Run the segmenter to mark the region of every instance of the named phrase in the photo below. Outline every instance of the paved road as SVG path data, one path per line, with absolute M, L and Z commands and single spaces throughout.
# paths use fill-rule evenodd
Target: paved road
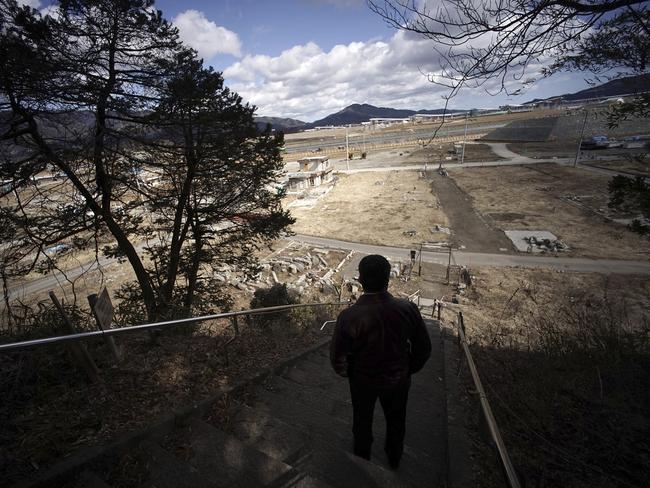
M 22 298 L 37 293 L 54 289 L 77 278 L 84 273 L 98 269 L 98 264 L 95 260 L 89 263 L 85 263 L 65 271 L 65 275 L 58 271 L 54 271 L 43 277 L 32 281 L 28 283 L 16 286 L 8 291 L 9 299 Z M 99 257 L 98 261 L 100 266 L 104 267 L 115 261 L 113 258 Z
M 433 136 L 436 131 L 430 128 L 426 129 L 416 129 L 411 132 L 403 131 L 396 132 L 376 133 L 371 132 L 366 134 L 362 133 L 354 134 L 354 139 L 350 133 L 350 144 L 360 145 L 365 140 L 365 144 L 382 144 L 409 141 L 428 140 Z M 340 147 L 346 144 L 344 135 L 332 136 L 323 135 L 320 141 L 311 140 L 307 142 L 302 141 L 294 143 L 287 141 L 286 147 L 287 153 L 311 151 L 315 150 L 319 148 L 323 149 Z M 471 135 L 488 131 L 505 126 L 507 122 L 499 123 L 468 125 L 467 134 Z M 456 135 L 462 135 L 464 132 L 464 125 L 456 125 L 454 126 L 446 126 L 439 130 L 436 137 L 441 138 Z
M 650 274 L 650 262 L 639 261 L 540 256 L 480 253 L 461 251 L 454 251 L 453 255 L 457 264 L 470 266 L 487 266 L 508 267 L 547 268 L 580 272 L 594 272 L 608 274 Z M 312 245 L 319 247 L 352 250 L 364 254 L 381 254 L 387 257 L 409 259 L 409 249 L 389 246 L 380 246 L 302 235 L 296 235 L 289 238 L 295 241 Z M 422 260 L 426 262 L 446 265 L 448 260 L 447 254 L 444 250 L 440 252 L 423 251 Z
M 569 158 L 547 159 L 533 159 L 521 157 L 510 160 L 489 161 L 485 162 L 457 163 L 444 163 L 443 167 L 447 169 L 456 168 L 493 167 L 498 166 L 527 165 L 534 164 L 553 163 L 564 164 L 569 162 Z M 380 166 L 352 169 L 348 170 L 344 169 L 345 165 L 345 161 L 334 164 L 336 171 L 345 174 L 350 174 L 366 172 L 401 171 L 405 171 L 424 170 L 425 164 L 390 166 Z M 427 169 L 437 169 L 438 164 L 428 164 Z M 589 170 L 589 167 L 581 166 L 584 169 Z
M 498 156 L 503 158 L 507 160 L 511 160 L 516 159 L 530 161 L 535 161 L 535 159 L 523 156 L 508 149 L 506 143 L 494 143 L 481 141 L 479 142 L 488 145 L 494 153 Z M 472 142 L 473 143 L 478 144 L 478 142 Z
M 116 258 L 111 258 L 103 256 L 99 256 L 97 260 L 81 264 L 73 268 L 65 270 L 65 275 L 59 271 L 55 271 L 41 278 L 36 279 L 28 283 L 15 286 L 8 291 L 9 299 L 23 298 L 36 293 L 47 291 L 58 288 L 62 284 L 69 283 L 83 274 L 97 269 L 101 267 L 106 271 L 106 267 L 117 262 Z M 139 254 L 146 244 L 143 243 L 136 245 L 136 250 Z M 264 257 L 266 259 L 286 248 L 286 246 L 280 250 L 275 251 Z M 4 307 L 4 302 L 0 302 L 0 307 Z M 129 266 L 128 262 L 123 266 Z
M 513 153 L 515 157 L 505 160 L 478 162 L 454 163 L 443 163 L 443 167 L 447 169 L 460 168 L 496 167 L 501 166 L 515 166 L 553 163 L 564 166 L 573 166 L 574 158 L 535 159 L 517 155 Z M 401 171 L 420 171 L 425 169 L 425 164 L 387 165 L 382 166 L 380 162 L 374 163 L 374 166 L 358 168 L 347 170 L 345 160 L 332 162 L 337 173 L 350 174 L 368 172 Z M 579 163 L 578 167 L 586 171 L 602 174 L 610 176 L 619 175 L 630 177 L 638 176 L 633 172 L 601 168 Z M 428 164 L 427 169 L 434 169 L 439 166 L 436 164 Z

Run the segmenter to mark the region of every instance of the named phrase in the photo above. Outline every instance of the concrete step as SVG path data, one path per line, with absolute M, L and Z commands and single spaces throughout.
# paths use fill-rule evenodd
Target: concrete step
M 230 484 L 214 479 L 208 472 L 205 478 L 198 470 L 187 463 L 182 461 L 172 454 L 164 449 L 157 443 L 150 441 L 144 441 L 140 446 L 140 450 L 147 470 L 149 475 L 149 480 L 140 486 L 143 488 L 226 488 Z
M 325 439 L 337 437 L 343 440 L 349 439 L 349 425 L 344 421 L 303 403 L 296 399 L 293 395 L 289 396 L 275 392 L 262 389 L 255 390 L 255 396 L 246 401 L 247 405 L 267 417 L 276 417 L 300 430 Z
M 341 377 L 339 381 L 345 385 L 345 393 L 334 392 L 310 385 L 299 384 L 284 377 L 274 376 L 266 381 L 263 386 L 265 390 L 283 395 L 290 396 L 297 401 L 313 409 L 336 418 L 351 426 L 352 418 L 352 407 L 347 380 Z M 431 390 L 431 385 L 422 380 L 418 381 L 414 380 L 414 384 L 411 389 L 409 410 L 415 419 L 422 416 L 431 414 L 431 402 L 426 396 Z M 382 417 L 380 405 L 377 401 L 375 420 L 379 419 L 383 431 Z M 443 379 L 436 377 L 435 381 L 439 383 Z
M 287 460 L 297 469 L 325 481 L 332 486 L 343 487 L 377 488 L 382 487 L 408 487 L 409 483 L 398 473 L 387 469 L 375 463 L 364 460 L 344 450 L 327 448 L 317 443 L 310 446 L 306 446 Z
M 314 389 L 295 390 L 295 384 L 293 390 L 289 389 L 277 393 L 283 396 L 289 396 L 297 402 L 301 403 L 312 412 L 317 412 L 331 418 L 329 425 L 331 434 L 323 440 L 331 445 L 335 445 L 346 451 L 351 451 L 352 433 L 352 408 L 348 393 L 346 397 L 346 412 L 337 411 L 336 406 L 344 403 L 340 400 L 330 399 L 319 392 L 311 394 Z M 425 425 L 423 429 L 407 433 L 404 449 L 403 464 L 407 467 L 407 471 L 420 472 L 429 472 L 431 464 L 435 460 L 425 451 L 415 449 L 410 446 L 411 438 L 421 438 L 426 442 L 430 437 L 430 430 Z M 372 423 L 374 439 L 372 458 L 384 466 L 388 466 L 388 460 L 383 450 L 385 435 L 385 421 L 378 401 Z M 430 414 L 429 410 L 417 411 L 411 408 L 407 413 L 407 426 L 409 422 L 408 418 L 417 418 L 420 424 L 428 424 L 428 421 L 419 420 Z M 332 432 L 336 428 L 336 433 Z
M 346 452 L 351 451 L 352 434 L 351 429 L 352 414 L 349 391 L 346 379 L 335 377 L 333 381 L 322 365 L 322 361 L 307 360 L 296 364 L 284 371 L 284 377 L 272 377 L 257 393 L 258 407 L 265 409 L 266 415 L 276 414 L 286 422 L 311 433 L 317 439 L 339 447 Z M 442 366 L 444 360 L 439 335 L 435 334 L 433 338 L 433 356 L 421 372 L 414 376 L 407 414 L 407 431 L 404 455 L 402 461 L 403 470 L 401 479 L 414 486 L 442 486 L 444 482 L 446 453 L 444 395 L 444 372 Z M 375 438 L 372 459 L 384 466 L 388 464 L 383 448 L 385 428 L 381 407 L 376 405 L 373 430 Z
M 252 487 L 275 486 L 291 486 L 291 481 L 300 477 L 289 465 L 245 444 L 238 439 L 199 419 L 193 417 L 183 431 L 183 436 L 179 439 L 180 443 L 188 449 L 188 463 L 201 473 L 209 473 L 212 479 L 216 479 L 230 486 Z
M 447 420 L 446 424 L 447 432 L 448 466 L 447 480 L 449 488 L 468 488 L 476 485 L 473 475 L 476 471 L 475 462 L 470 455 L 472 443 L 468 425 L 475 412 L 471 406 L 461 396 L 458 374 L 459 361 L 464 362 L 465 360 L 457 344 L 457 338 L 451 330 L 446 330 L 443 335 L 445 358 L 445 375 Z
M 329 363 L 317 364 L 311 361 L 305 360 L 291 366 L 280 373 L 281 376 L 290 380 L 300 385 L 315 387 L 333 392 L 338 396 L 348 394 L 349 396 L 349 388 L 345 380 L 334 372 Z
M 445 374 L 445 355 L 440 328 L 437 321 L 425 320 L 432 341 L 432 355 L 421 371 L 412 376 L 412 383 L 407 410 L 407 427 L 406 442 L 413 451 L 419 453 L 425 453 L 431 461 L 428 472 L 435 485 L 443 486 L 446 481 L 447 471 L 447 433 L 446 424 L 447 420 L 446 405 Z
M 311 444 L 314 440 L 314 436 L 310 433 L 299 429 L 283 421 L 266 411 L 256 410 L 245 404 L 231 401 L 226 421 L 219 422 L 216 426 L 225 432 L 236 437 L 246 444 L 254 447 L 272 457 L 284 461 L 301 448 L 305 444 Z
M 270 445 L 267 431 L 264 439 L 252 438 L 241 440 L 199 419 L 192 419 L 188 427 L 191 431 L 190 441 L 192 453 L 189 462 L 203 473 L 209 473 L 218 478 L 230 481 L 229 487 L 239 487 L 246 488 L 263 487 L 282 488 L 286 487 L 315 488 L 331 488 L 328 484 L 296 469 L 279 459 L 257 448 L 263 444 Z
M 291 465 L 299 471 L 330 483 L 336 482 L 335 486 L 384 486 L 371 483 L 382 483 L 390 478 L 391 484 L 385 486 L 401 486 L 392 474 L 383 467 L 351 455 L 351 432 L 345 431 L 346 436 L 332 435 L 327 436 L 315 434 L 313 430 L 303 430 L 296 427 L 297 422 L 290 424 L 279 419 L 269 416 L 268 412 L 254 409 L 246 405 L 234 406 L 229 423 L 230 428 L 229 432 L 238 437 L 242 442 L 271 456 L 282 456 L 284 462 Z M 341 473 L 346 473 L 348 483 L 341 484 Z M 383 465 L 388 466 L 385 458 Z
M 322 388 L 316 385 L 308 385 L 301 384 L 281 376 L 272 376 L 262 385 L 264 390 L 288 396 L 312 408 L 317 409 L 324 413 L 341 419 L 346 420 L 352 416 L 352 406 L 346 380 L 340 377 L 338 381 L 345 384 L 344 393 L 340 392 L 338 386 L 335 391 Z
M 404 455 L 397 471 L 390 470 L 383 448 L 385 424 L 380 405 L 376 406 L 373 426 L 374 438 L 372 460 L 368 461 L 352 455 L 352 408 L 347 380 L 336 375 L 331 368 L 327 348 L 321 348 L 257 385 L 244 404 L 232 401 L 222 423 L 212 425 L 196 418 L 190 419 L 186 427 L 177 429 L 171 440 L 176 456 L 154 443 L 147 444 L 149 480 L 144 486 L 161 488 L 190 486 L 199 488 L 274 487 L 330 488 L 335 487 L 402 487 L 447 486 L 447 416 L 445 384 L 445 347 L 438 322 L 426 320 L 432 343 L 432 356 L 421 372 L 413 376 L 407 412 L 407 430 Z

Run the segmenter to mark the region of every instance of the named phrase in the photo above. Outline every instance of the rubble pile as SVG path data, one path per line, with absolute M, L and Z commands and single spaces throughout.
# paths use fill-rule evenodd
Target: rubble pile
M 531 236 L 523 238 L 528 243 L 529 247 L 528 252 L 533 252 L 534 249 L 541 252 L 547 252 L 545 251 L 556 252 L 562 252 L 568 250 L 568 246 L 558 239 L 541 238 L 534 236 Z
M 431 228 L 431 233 L 440 232 L 447 234 L 451 234 L 451 231 L 449 227 L 446 227 L 439 224 L 435 224 L 433 228 Z
M 328 260 L 329 251 L 325 249 L 315 249 L 300 256 L 276 256 L 261 263 L 261 271 L 254 276 L 245 276 L 237 272 L 232 266 L 223 265 L 215 270 L 213 277 L 220 282 L 251 294 L 257 289 L 270 287 L 278 283 L 287 282 L 287 288 L 295 290 L 301 294 L 311 287 L 327 293 L 337 291 L 337 287 L 332 277 L 337 269 L 330 267 Z M 291 276 L 296 277 L 289 280 L 284 279 Z

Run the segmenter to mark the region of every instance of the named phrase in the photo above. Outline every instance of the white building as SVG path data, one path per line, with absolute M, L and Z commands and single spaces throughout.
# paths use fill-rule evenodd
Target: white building
M 297 172 L 292 172 L 287 174 L 288 180 L 288 191 L 298 191 L 308 189 L 312 187 L 317 187 L 331 180 L 333 167 L 330 165 L 329 158 L 325 156 L 318 156 L 316 157 L 308 157 L 298 160 L 299 168 Z
M 410 120 L 415 123 L 420 123 L 424 122 L 433 121 L 438 122 L 444 120 L 448 120 L 463 117 L 465 117 L 465 112 L 449 112 L 451 113 L 429 114 L 421 113 L 410 116 Z
M 409 118 L 370 118 L 369 121 L 371 125 L 389 125 L 401 123 L 403 124 L 411 122 Z

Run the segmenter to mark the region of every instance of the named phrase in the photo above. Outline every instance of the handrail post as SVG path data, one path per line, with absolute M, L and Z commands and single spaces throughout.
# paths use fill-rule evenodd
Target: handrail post
M 464 318 L 461 310 L 458 312 L 459 320 L 459 324 L 463 332 L 463 335 L 466 336 L 466 331 L 464 322 Z
M 238 316 L 236 316 L 236 315 L 232 317 L 232 323 L 235 333 L 235 337 L 239 337 Z
M 87 349 L 85 344 L 72 343 L 67 345 L 77 362 L 79 367 L 84 370 L 89 380 L 93 383 L 100 383 L 101 381 L 99 370 Z M 61 316 L 65 330 L 69 333 L 74 333 L 74 329 L 68 315 L 53 291 L 49 291 L 49 296 L 55 307 Z

